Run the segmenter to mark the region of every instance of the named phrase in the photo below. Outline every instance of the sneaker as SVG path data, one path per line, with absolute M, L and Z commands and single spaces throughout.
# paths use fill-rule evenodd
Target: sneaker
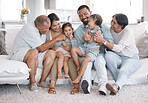
M 81 85 L 82 91 L 83 89 L 84 94 L 90 94 L 90 87 L 87 81 L 88 80 L 83 80 Z
M 49 88 L 49 87 L 48 83 L 44 82 L 39 83 L 37 84 L 39 88 L 40 87 L 45 88 Z
M 105 85 L 101 85 L 99 88 L 99 93 L 102 95 L 107 95 L 107 89 Z
M 32 84 L 31 83 L 29 90 L 34 92 L 38 92 L 38 87 L 36 83 Z

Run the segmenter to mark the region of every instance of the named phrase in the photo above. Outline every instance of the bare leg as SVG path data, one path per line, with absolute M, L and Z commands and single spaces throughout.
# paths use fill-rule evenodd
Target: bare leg
M 58 51 L 59 52 L 56 52 L 58 59 L 58 65 L 57 63 L 58 67 L 58 78 L 63 78 L 62 71 L 63 66 L 64 56 L 62 52 Z
M 75 80 L 71 82 L 74 83 L 79 83 L 81 79 L 81 78 L 83 75 L 86 69 L 88 62 L 92 61 L 91 60 L 91 57 L 88 56 L 84 57 L 84 58 L 82 62 L 82 65 L 81 65 L 79 74 Z
M 68 56 L 64 56 L 64 67 L 65 79 L 69 78 L 68 68 L 69 70 L 68 66 L 68 62 L 69 58 Z
M 79 70 L 80 66 L 79 60 L 78 56 L 83 56 L 83 55 L 79 47 L 73 47 L 71 50 L 71 54 L 75 64 L 76 64 L 77 68 L 77 72 Z
M 37 68 L 38 64 L 38 51 L 35 49 L 30 49 L 25 56 L 23 60 L 23 62 L 25 62 L 31 70 L 30 73 L 30 85 L 36 83 L 35 78 Z
M 44 56 L 43 63 L 43 69 L 41 78 L 39 82 L 40 83 L 45 82 L 46 79 L 48 75 L 55 60 L 56 55 L 55 51 L 51 50 L 48 50 Z

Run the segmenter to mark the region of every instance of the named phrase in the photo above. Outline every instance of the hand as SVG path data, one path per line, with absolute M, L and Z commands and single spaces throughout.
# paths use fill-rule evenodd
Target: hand
M 84 34 L 82 38 L 86 41 L 90 40 L 91 38 L 91 36 L 89 35 Z
M 69 45 L 68 45 L 64 47 L 64 50 L 69 51 L 71 50 L 71 46 Z
M 73 38 L 73 35 L 71 33 L 70 35 L 70 40 L 74 39 Z
M 58 46 L 55 46 L 52 48 L 55 52 L 58 48 Z
M 62 41 L 66 39 L 66 36 L 64 35 L 60 35 L 56 37 L 57 41 Z
M 104 43 L 104 39 L 100 34 L 96 33 L 92 34 L 94 35 L 93 38 L 94 36 L 94 40 L 97 44 L 98 42 L 100 46 L 101 45 Z
M 63 45 L 63 47 L 67 46 L 66 42 L 64 41 L 62 41 Z

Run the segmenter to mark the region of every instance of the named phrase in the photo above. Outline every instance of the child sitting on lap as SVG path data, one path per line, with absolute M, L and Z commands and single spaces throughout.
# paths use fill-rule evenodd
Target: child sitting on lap
M 79 83 L 81 79 L 81 78 L 85 71 L 87 66 L 88 62 L 93 61 L 99 56 L 99 51 L 100 45 L 99 47 L 98 43 L 94 42 L 94 35 L 92 34 L 97 33 L 103 37 L 102 31 L 101 28 L 102 20 L 101 16 L 97 14 L 94 14 L 90 16 L 89 19 L 88 25 L 86 25 L 86 31 L 84 35 L 83 34 L 83 39 L 86 41 L 83 46 L 77 47 L 73 47 L 71 51 L 71 54 L 74 61 L 77 67 L 77 71 L 80 71 L 78 76 L 77 77 L 74 81 L 71 82 L 73 83 Z M 81 67 L 80 66 L 79 60 L 78 56 L 84 56 L 84 58 L 82 62 Z M 87 37 L 87 39 L 84 38 Z

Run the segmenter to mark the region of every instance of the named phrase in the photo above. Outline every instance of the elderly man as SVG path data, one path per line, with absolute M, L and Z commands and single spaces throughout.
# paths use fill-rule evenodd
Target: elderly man
M 25 24 L 17 35 L 14 42 L 13 48 L 9 56 L 9 59 L 14 60 L 25 62 L 31 70 L 30 73 L 30 85 L 29 89 L 32 91 L 38 91 L 38 86 L 44 88 L 49 87 L 48 84 L 45 83 L 45 81 L 50 71 L 55 59 L 56 55 L 54 51 L 52 50 L 48 50 L 52 45 L 58 41 L 66 39 L 62 36 L 60 36 L 53 40 L 48 42 L 44 42 L 46 41 L 46 31 L 47 33 L 51 24 L 49 19 L 47 16 L 43 15 L 40 15 L 42 16 L 38 16 L 35 20 L 34 23 L 29 23 Z M 41 78 L 38 84 L 36 84 L 35 78 L 37 67 L 42 68 L 43 68 Z

